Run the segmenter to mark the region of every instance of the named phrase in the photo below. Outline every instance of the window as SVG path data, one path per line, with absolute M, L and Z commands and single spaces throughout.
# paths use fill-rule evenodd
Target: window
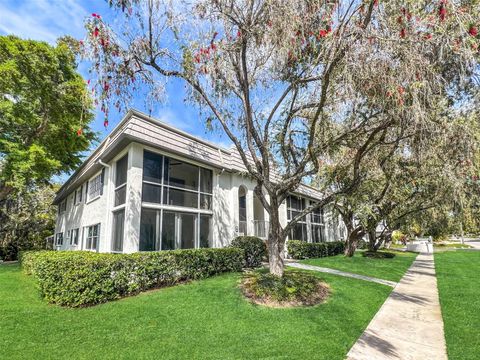
M 188 213 L 163 210 L 156 210 L 143 208 L 141 215 L 140 240 L 139 250 L 144 251 L 167 250 L 182 249 L 204 247 L 211 247 L 212 235 L 211 216 L 206 214 Z
M 114 212 L 113 215 L 113 238 L 112 251 L 118 252 L 122 252 L 123 250 L 124 227 L 125 210 L 123 208 L 122 210 Z
M 101 173 L 96 176 L 88 182 L 88 200 L 91 200 L 96 198 L 102 195 L 103 193 L 104 168 Z
M 99 239 L 100 233 L 100 224 L 96 224 L 96 225 L 89 226 L 86 228 L 86 232 L 85 249 L 88 250 L 97 250 L 98 246 Z
M 124 204 L 126 200 L 126 185 L 127 181 L 128 161 L 128 155 L 126 155 L 119 160 L 118 160 L 116 164 L 115 185 L 115 195 L 114 206 L 118 206 Z
M 247 220 L 246 199 L 246 195 L 247 191 L 245 187 L 241 186 L 238 191 L 239 215 L 239 226 L 238 233 L 242 235 L 247 235 Z
M 148 209 L 142 209 L 141 216 L 140 236 L 140 240 L 139 251 L 153 251 L 159 249 L 156 245 L 157 233 L 157 211 Z
M 322 208 L 312 211 L 311 216 L 311 226 L 312 242 L 318 243 L 319 242 L 324 242 L 325 240 L 325 236 L 324 217 L 323 208 Z
M 287 218 L 289 221 L 298 215 L 301 211 L 305 209 L 305 199 L 291 195 L 287 197 Z M 307 241 L 308 238 L 307 231 L 306 217 L 302 217 L 292 228 L 289 235 L 291 240 L 298 240 Z
M 70 245 L 75 246 L 79 245 L 78 244 L 79 233 L 79 229 L 77 228 L 75 229 L 69 230 L 67 233 L 67 238 L 69 238 L 70 244 Z
M 64 236 L 63 232 L 59 232 L 61 233 L 57 233 L 55 237 L 55 243 L 58 247 L 59 246 L 63 245 L 63 234 Z
M 212 217 L 208 215 L 205 215 L 201 214 L 200 217 L 200 239 L 199 246 L 200 248 L 204 248 L 213 247 L 211 246 L 212 238 L 212 227 L 211 223 L 212 221 Z
M 174 159 L 168 158 L 145 150 L 144 155 L 143 176 L 142 201 L 152 203 L 175 206 L 204 209 L 210 211 L 212 204 L 212 171 L 208 169 L 203 168 Z
M 75 191 L 74 198 L 74 204 L 77 205 L 81 203 L 82 202 L 83 192 L 83 185 Z
M 67 203 L 67 199 L 64 200 L 59 204 L 58 209 L 58 213 L 60 214 L 65 212 L 66 211 Z

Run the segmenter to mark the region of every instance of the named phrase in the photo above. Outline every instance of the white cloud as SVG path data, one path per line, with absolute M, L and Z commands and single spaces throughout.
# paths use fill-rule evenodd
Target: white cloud
M 42 0 L 32 0 L 30 1 L 0 1 L 0 12 L 1 16 L 0 25 L 0 33 L 7 34 L 13 34 L 19 37 L 45 41 L 54 44 L 59 36 L 67 34 L 76 37 L 83 37 L 83 19 L 90 13 L 75 0 L 58 0 L 54 1 Z

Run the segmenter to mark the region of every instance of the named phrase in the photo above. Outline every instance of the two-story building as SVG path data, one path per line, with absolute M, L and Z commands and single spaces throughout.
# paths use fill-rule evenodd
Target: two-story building
M 122 120 L 58 191 L 54 204 L 59 205 L 55 232 L 54 247 L 61 250 L 74 249 L 104 252 L 130 252 L 207 247 L 226 247 L 234 237 L 242 234 L 266 237 L 268 229 L 268 214 L 254 194 L 255 183 L 245 174 L 246 170 L 236 148 L 225 149 L 163 123 L 135 110 L 130 110 Z M 332 217 L 330 212 L 323 209 L 309 215 L 295 226 L 289 237 L 310 242 L 333 241 L 343 238 L 343 228 L 336 217 Z M 321 194 L 315 189 L 302 184 L 281 207 L 281 220 L 284 226 L 296 212 L 321 198 Z

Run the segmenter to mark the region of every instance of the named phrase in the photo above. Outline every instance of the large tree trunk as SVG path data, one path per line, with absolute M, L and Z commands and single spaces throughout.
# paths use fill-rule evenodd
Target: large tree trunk
M 377 251 L 376 240 L 377 240 L 376 235 L 376 228 L 372 229 L 369 229 L 368 232 L 368 250 L 373 252 Z
M 282 277 L 284 273 L 285 241 L 285 237 L 279 219 L 279 213 L 277 204 L 272 204 L 270 214 L 269 227 L 268 242 L 268 247 L 269 267 L 270 273 L 280 277 Z
M 348 257 L 352 257 L 354 254 L 357 248 L 359 242 L 362 238 L 364 234 L 363 230 L 359 227 L 354 228 L 350 228 L 350 230 L 347 226 L 347 231 L 348 233 L 346 241 L 344 255 Z

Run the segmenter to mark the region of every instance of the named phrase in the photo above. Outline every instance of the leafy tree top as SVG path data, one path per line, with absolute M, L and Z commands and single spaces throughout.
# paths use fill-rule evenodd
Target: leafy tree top
M 92 101 L 85 82 L 77 71 L 75 56 L 67 41 L 59 41 L 55 47 L 43 42 L 24 40 L 14 36 L 0 36 L 0 189 L 4 191 L 44 182 L 48 182 L 53 175 L 72 170 L 80 164 L 82 157 L 82 152 L 88 149 L 90 142 L 96 137 L 88 125 L 93 120 Z

